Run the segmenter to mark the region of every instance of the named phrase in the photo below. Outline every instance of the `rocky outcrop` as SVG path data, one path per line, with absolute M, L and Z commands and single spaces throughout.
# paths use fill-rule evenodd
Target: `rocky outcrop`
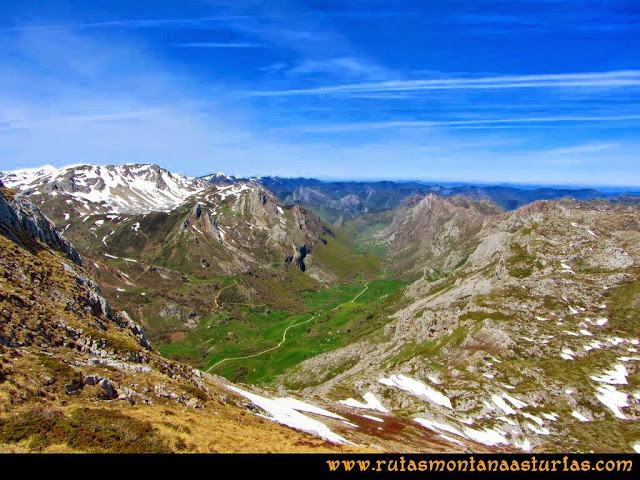
M 16 195 L 7 200 L 4 195 L 0 195 L 0 227 L 5 235 L 17 243 L 21 242 L 20 236 L 39 241 L 66 254 L 75 264 L 82 265 L 82 260 L 74 246 L 59 233 L 51 221 L 34 205 L 27 199 Z M 1 183 L 0 187 L 5 188 Z
M 432 194 L 424 196 L 417 195 L 407 200 L 397 211 L 390 226 L 383 232 L 382 236 L 390 247 L 393 254 L 399 259 L 398 268 L 421 271 L 426 268 L 444 270 L 452 270 L 463 264 L 479 243 L 478 235 L 487 221 L 501 213 L 499 208 L 487 202 L 475 202 L 461 196 L 447 198 Z
M 187 264 L 199 269 L 207 269 L 213 273 L 234 274 L 259 270 L 267 266 L 279 266 L 293 265 L 305 272 L 322 268 L 318 263 L 312 264 L 311 256 L 316 244 L 333 235 L 330 229 L 313 213 L 297 205 L 287 206 L 280 203 L 270 192 L 259 185 L 249 182 L 240 182 L 228 185 L 215 185 L 171 213 L 156 213 L 154 220 L 140 219 L 139 231 L 129 229 L 117 231 L 109 241 L 114 244 L 138 242 L 142 251 L 161 252 L 160 258 L 139 258 L 133 250 L 128 255 L 150 263 L 162 260 L 167 267 L 184 268 Z M 161 240 L 152 234 L 159 230 L 166 232 Z
M 478 431 L 499 433 L 500 443 L 514 449 L 544 451 L 559 445 L 570 452 L 595 450 L 628 451 L 636 447 L 628 440 L 640 415 L 637 395 L 640 328 L 635 314 L 640 283 L 640 227 L 638 207 L 605 202 L 539 201 L 512 212 L 492 214 L 466 199 L 452 203 L 449 199 L 422 197 L 408 203 L 396 218 L 390 242 L 399 241 L 407 248 L 404 252 L 428 264 L 451 265 L 450 256 L 437 257 L 443 238 L 457 239 L 449 249 L 467 245 L 468 259 L 459 267 L 443 272 L 425 267 L 423 276 L 404 290 L 409 302 L 398 309 L 380 331 L 345 346 L 303 361 L 281 378 L 284 385 L 302 386 L 304 394 L 358 398 L 374 394 L 386 408 L 418 421 L 433 431 L 461 432 L 455 440 L 466 443 L 465 436 L 481 441 Z M 597 432 L 607 431 L 607 435 L 584 436 L 588 422 L 597 422 Z
M 152 349 L 144 334 L 143 329 L 132 320 L 126 312 L 115 312 L 107 300 L 103 297 L 99 287 L 81 268 L 82 262 L 74 246 L 60 234 L 46 216 L 26 198 L 11 195 L 4 188 L 0 197 L 0 227 L 7 238 L 21 247 L 46 245 L 63 254 L 74 263 L 69 262 L 59 257 L 46 269 L 43 265 L 41 271 L 29 271 L 29 278 L 14 264 L 3 264 L 9 268 L 5 273 L 6 278 L 24 285 L 32 284 L 38 291 L 28 299 L 16 298 L 22 308 L 33 310 L 38 304 L 38 313 L 32 315 L 37 324 L 39 315 L 57 303 L 65 304 L 67 310 L 75 312 L 79 315 L 100 319 L 95 325 L 106 331 L 110 322 L 132 335 L 141 347 L 148 350 Z M 27 332 L 29 325 L 19 322 L 14 325 L 10 321 L 5 332 L 0 332 L 0 340 L 7 345 L 18 346 L 40 341 L 50 342 L 54 344 L 65 343 L 65 339 L 82 342 L 83 333 L 61 321 L 58 325 L 47 322 L 48 328 L 40 327 L 37 335 Z M 74 281 L 79 290 L 73 290 L 66 286 Z M 40 301 L 33 301 L 34 296 L 41 295 Z M 60 334 L 54 331 L 61 327 L 64 332 Z

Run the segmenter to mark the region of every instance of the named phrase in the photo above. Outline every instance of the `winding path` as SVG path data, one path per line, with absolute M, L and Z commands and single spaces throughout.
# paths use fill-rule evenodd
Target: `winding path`
M 219 290 L 216 296 L 214 297 L 215 309 L 218 309 L 219 307 L 218 299 L 221 293 L 225 290 L 237 284 L 237 281 L 234 281 L 234 282 Z
M 354 302 L 355 301 L 367 290 L 369 285 L 372 282 L 366 282 L 365 284 L 365 288 L 351 300 L 349 302 L 345 302 L 334 309 L 334 310 L 338 308 L 346 303 Z
M 225 358 L 208 368 L 205 372 L 208 373 L 214 368 L 223 363 L 232 360 L 240 360 L 252 358 L 256 357 L 277 349 L 281 347 L 286 340 L 286 335 L 290 329 L 310 322 L 318 316 L 318 313 L 307 320 L 290 326 L 286 328 L 283 334 L 282 340 L 275 346 L 260 352 L 251 355 L 239 357 L 231 357 Z M 370 282 L 367 282 L 363 290 L 359 293 L 352 299 L 341 304 L 337 306 L 330 311 L 333 311 L 339 308 L 343 305 L 347 303 L 353 302 L 363 294 L 368 288 Z

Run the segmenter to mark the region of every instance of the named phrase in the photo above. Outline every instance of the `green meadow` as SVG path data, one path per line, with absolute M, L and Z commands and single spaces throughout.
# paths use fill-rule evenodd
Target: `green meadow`
M 380 278 L 367 283 L 363 280 L 350 284 L 339 284 L 329 288 L 307 291 L 300 293 L 306 311 L 302 313 L 248 306 L 234 305 L 232 309 L 222 301 L 219 310 L 202 319 L 197 328 L 189 332 L 180 340 L 158 344 L 157 349 L 167 357 L 186 360 L 205 371 L 223 376 L 231 380 L 257 384 L 271 384 L 279 376 L 308 358 L 340 348 L 384 326 L 404 299 L 404 288 L 409 282 L 402 280 Z M 279 348 L 275 348 L 282 341 L 284 332 L 288 328 L 286 340 Z M 233 359 L 240 357 L 256 356 L 251 358 Z

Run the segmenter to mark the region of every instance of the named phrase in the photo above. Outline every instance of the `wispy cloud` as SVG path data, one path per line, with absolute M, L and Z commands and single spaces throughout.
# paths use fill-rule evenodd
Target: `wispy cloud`
M 551 149 L 543 153 L 546 155 L 577 155 L 597 153 L 618 148 L 621 144 L 615 143 L 598 142 L 600 143 L 590 143 L 561 148 Z
M 222 147 L 217 146 L 230 140 L 245 141 L 247 129 L 222 95 L 214 95 L 219 85 L 207 84 L 206 95 L 190 81 L 149 56 L 146 49 L 123 39 L 109 38 L 66 30 L 28 30 L 11 39 L 0 39 L 0 52 L 11 52 L 0 56 L 0 68 L 5 74 L 0 77 L 0 168 L 5 169 L 49 163 L 56 165 L 84 162 L 101 163 L 117 163 L 125 161 L 149 161 L 184 171 L 186 158 L 193 163 L 207 164 Z
M 610 12 L 600 12 L 599 16 L 588 12 L 574 11 L 570 13 L 560 11 L 557 15 L 529 14 L 466 14 L 454 15 L 449 21 L 458 24 L 472 26 L 466 33 L 483 34 L 488 33 L 492 34 L 535 33 L 580 32 L 611 32 L 632 30 L 638 28 L 639 15 L 629 14 L 618 14 Z
M 545 74 L 510 76 L 498 76 L 478 78 L 461 78 L 373 82 L 340 85 L 303 89 L 278 90 L 274 91 L 254 91 L 249 94 L 256 96 L 321 95 L 326 94 L 354 94 L 373 92 L 401 92 L 435 90 L 505 89 L 524 88 L 601 88 L 633 86 L 640 86 L 640 70 L 625 70 L 623 71 L 556 74 Z
M 118 20 L 110 21 L 90 22 L 70 24 L 64 24 L 60 23 L 54 24 L 38 24 L 30 23 L 23 25 L 18 25 L 11 27 L 1 28 L 0 32 L 18 32 L 26 30 L 50 30 L 73 29 L 108 28 L 161 28 L 181 26 L 185 27 L 194 26 L 199 26 L 213 21 L 228 20 L 234 19 L 234 17 L 210 17 L 208 18 L 189 18 L 145 19 Z
M 229 22 L 276 20 L 293 22 L 297 20 L 338 18 L 358 20 L 375 20 L 384 21 L 391 17 L 420 17 L 421 11 L 305 11 L 301 12 L 206 16 L 189 18 L 152 18 L 113 20 L 63 24 L 31 24 L 0 28 L 0 32 L 14 32 L 26 29 L 59 29 L 63 28 L 82 29 L 151 29 L 174 28 L 209 28 Z M 578 22 L 574 15 L 557 16 L 552 19 L 522 15 L 484 14 L 467 14 L 441 18 L 419 18 L 423 24 L 435 25 L 467 26 L 466 33 L 477 34 L 510 34 L 523 32 L 552 33 L 560 31 L 568 31 L 583 32 L 587 31 L 600 32 L 631 31 L 638 29 L 638 17 L 633 15 L 609 15 L 605 18 L 582 16 Z
M 260 20 L 271 19 L 294 20 L 298 18 L 353 18 L 357 19 L 366 18 L 378 18 L 383 19 L 394 16 L 407 16 L 418 15 L 417 11 L 389 11 L 308 11 L 281 13 L 268 13 L 206 16 L 187 18 L 152 18 L 130 19 L 99 21 L 68 24 L 40 24 L 16 25 L 12 27 L 0 28 L 0 32 L 20 31 L 26 29 L 66 29 L 135 28 L 170 28 L 174 27 L 197 28 L 208 26 L 216 23 L 247 20 Z
M 158 108 L 153 109 L 131 110 L 102 114 L 84 115 L 61 115 L 49 116 L 37 115 L 25 120 L 0 122 L 0 131 L 6 131 L 20 129 L 31 129 L 52 126 L 59 126 L 63 124 L 70 126 L 74 124 L 111 123 L 120 123 L 124 121 L 141 121 L 156 114 L 162 113 L 162 109 Z
M 320 60 L 312 59 L 307 59 L 296 65 L 289 67 L 287 65 L 277 64 L 273 66 L 273 71 L 278 71 L 287 76 L 317 76 L 324 75 L 333 78 L 355 79 L 372 81 L 385 79 L 391 77 L 391 72 L 377 63 L 354 57 L 340 57 Z
M 188 43 L 184 43 L 176 44 L 172 45 L 176 47 L 187 48 L 263 48 L 266 46 L 258 43 L 246 42 L 231 42 L 227 43 L 223 42 L 190 42 Z
M 526 124 L 562 123 L 569 122 L 579 123 L 586 122 L 613 122 L 640 121 L 640 115 L 622 115 L 618 116 L 556 116 L 489 119 L 438 121 L 403 121 L 369 122 L 323 125 L 288 127 L 281 130 L 303 133 L 332 133 L 390 129 L 415 128 L 427 128 L 440 127 L 475 128 L 479 127 L 488 128 L 503 128 L 504 126 Z

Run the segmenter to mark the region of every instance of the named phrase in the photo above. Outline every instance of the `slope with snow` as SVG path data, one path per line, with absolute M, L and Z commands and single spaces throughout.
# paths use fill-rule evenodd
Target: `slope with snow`
M 227 388 L 245 397 L 269 414 L 268 419 L 311 434 L 316 435 L 332 442 L 342 444 L 353 444 L 332 431 L 324 424 L 319 421 L 302 414 L 298 411 L 303 411 L 320 415 L 325 416 L 342 418 L 330 412 L 291 398 L 286 398 L 272 399 L 249 392 L 234 386 L 229 385 Z
M 390 387 L 393 387 L 401 389 L 421 398 L 424 398 L 436 404 L 452 409 L 452 407 L 450 399 L 438 391 L 417 380 L 411 378 L 401 374 L 397 375 L 395 374 L 387 378 L 382 378 L 378 380 L 381 383 Z
M 64 195 L 82 204 L 89 213 L 148 213 L 152 211 L 169 211 L 193 194 L 202 191 L 208 183 L 204 180 L 193 179 L 172 173 L 156 165 L 144 164 L 129 164 L 115 166 L 79 165 L 60 168 L 48 167 L 2 172 L 0 177 L 6 186 L 30 192 L 32 194 Z
M 43 167 L 31 168 L 0 172 L 0 179 L 7 188 L 19 188 L 32 183 L 37 179 L 52 174 L 59 170 L 52 166 L 48 165 Z

